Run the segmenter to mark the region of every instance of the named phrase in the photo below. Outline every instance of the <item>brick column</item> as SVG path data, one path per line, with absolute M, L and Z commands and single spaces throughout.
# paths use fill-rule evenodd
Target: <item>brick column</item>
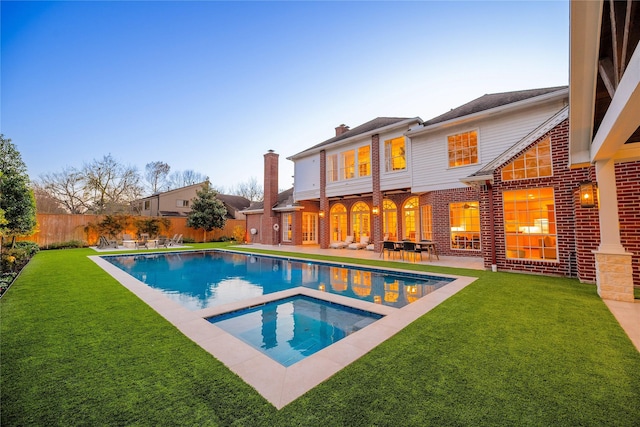
M 319 208 L 321 213 L 324 212 L 324 217 L 319 215 L 319 241 L 321 249 L 325 249 L 329 248 L 330 240 L 330 211 L 329 201 L 326 195 L 326 151 L 322 150 L 320 153 L 320 198 Z
M 377 207 L 379 211 L 377 215 L 372 214 L 372 233 L 371 240 L 374 244 L 374 251 L 379 252 L 382 250 L 381 242 L 383 238 L 383 198 L 380 186 L 380 148 L 379 135 L 376 134 L 371 137 L 371 158 L 372 180 L 372 191 L 373 189 L 372 199 L 373 207 Z
M 277 203 L 278 187 L 278 163 L 279 155 L 270 149 L 264 156 L 264 205 L 262 219 L 262 242 L 265 244 L 277 244 L 279 241 L 279 231 L 273 229 L 274 224 L 279 223 L 279 218 L 273 210 L 273 206 Z

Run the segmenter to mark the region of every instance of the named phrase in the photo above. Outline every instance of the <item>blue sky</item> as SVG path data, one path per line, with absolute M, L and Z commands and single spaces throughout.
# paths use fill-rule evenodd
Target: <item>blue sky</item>
M 343 123 L 353 127 L 380 116 L 432 118 L 484 94 L 568 84 L 568 1 L 425 2 L 125 2 L 25 2 L 1 1 L 0 131 L 17 145 L 33 181 L 44 173 L 61 171 L 66 166 L 77 167 L 110 154 L 120 162 L 142 170 L 151 161 L 166 161 L 174 171 L 191 169 L 209 176 L 214 186 L 229 188 L 254 176 L 262 183 L 263 155 L 270 148 L 280 154 L 280 189 L 292 186 L 293 164 L 285 158 L 336 135 L 334 128 Z

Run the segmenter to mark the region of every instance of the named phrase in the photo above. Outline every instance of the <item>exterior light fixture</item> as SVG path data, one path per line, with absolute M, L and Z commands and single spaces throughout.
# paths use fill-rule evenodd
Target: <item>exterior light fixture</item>
M 320 210 L 318 215 L 319 215 L 320 218 L 324 218 L 325 216 L 325 212 L 324 210 Z
M 377 206 L 373 206 L 372 208 L 372 212 L 374 215 L 378 215 L 380 211 L 379 207 Z
M 589 181 L 580 183 L 580 206 L 584 208 L 590 208 L 595 206 L 595 187 L 593 183 Z

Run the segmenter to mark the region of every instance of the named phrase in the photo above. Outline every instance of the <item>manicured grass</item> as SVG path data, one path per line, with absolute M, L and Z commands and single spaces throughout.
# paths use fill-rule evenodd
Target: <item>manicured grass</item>
M 345 426 L 470 425 L 636 425 L 640 415 L 640 356 L 592 287 L 570 279 L 418 266 L 410 268 L 446 273 L 478 276 L 478 280 L 339 373 L 279 411 L 223 365 L 191 341 L 85 257 L 96 252 L 84 249 L 39 252 L 0 302 L 2 425 L 264 425 Z M 362 264 L 395 266 L 399 263 L 362 259 Z

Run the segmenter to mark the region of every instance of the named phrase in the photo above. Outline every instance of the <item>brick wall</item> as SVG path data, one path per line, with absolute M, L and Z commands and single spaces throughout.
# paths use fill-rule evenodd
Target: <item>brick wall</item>
M 494 212 L 496 262 L 499 269 L 506 271 L 522 271 L 530 273 L 577 277 L 579 270 L 582 275 L 581 280 L 592 283 L 595 279 L 593 268 L 594 258 L 590 251 L 599 244 L 599 230 L 597 226 L 597 208 L 580 208 L 577 193 L 580 182 L 587 180 L 593 172 L 593 168 L 569 169 L 568 120 L 565 120 L 545 135 L 520 152 L 522 153 L 549 135 L 551 139 L 553 164 L 553 176 L 549 177 L 521 180 L 501 181 L 501 167 L 494 172 L 494 185 L 493 194 Z M 551 186 L 554 190 L 558 259 L 553 261 L 509 259 L 506 258 L 502 196 L 503 191 Z M 483 251 L 486 267 L 490 268 L 491 261 L 489 249 L 490 237 L 483 234 Z M 490 220 L 488 210 L 482 207 L 483 224 Z M 579 235 L 579 247 L 577 240 Z
M 633 279 L 634 286 L 640 286 L 640 161 L 634 162 L 620 163 L 615 166 L 620 225 L 621 242 L 622 246 L 629 252 L 633 253 L 632 259 Z

